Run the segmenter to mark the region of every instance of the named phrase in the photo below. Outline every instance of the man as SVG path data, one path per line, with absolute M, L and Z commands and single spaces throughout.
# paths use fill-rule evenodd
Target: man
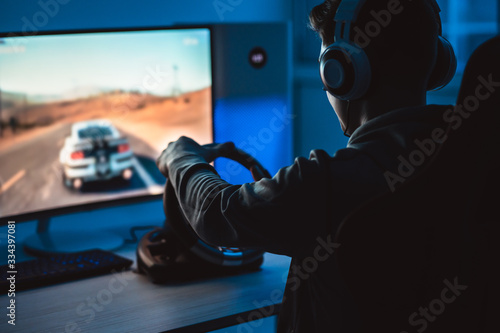
M 328 97 L 339 119 L 342 129 L 350 138 L 348 147 L 339 151 L 332 157 L 322 150 L 312 151 L 309 159 L 297 158 L 293 165 L 280 170 L 273 178 L 239 186 L 229 184 L 218 177 L 210 162 L 223 153 L 235 148 L 231 143 L 201 146 L 189 138 L 183 137 L 169 145 L 158 159 L 158 167 L 172 182 L 183 212 L 200 238 L 210 244 L 239 247 L 259 247 L 269 252 L 291 256 L 292 260 L 279 321 L 278 332 L 351 332 L 355 319 L 338 279 L 332 254 L 339 245 L 334 243 L 335 231 L 344 218 L 364 202 L 380 194 L 393 189 L 414 174 L 401 175 L 401 156 L 405 157 L 415 150 L 415 139 L 431 137 L 431 131 L 437 127 L 446 128 L 442 114 L 448 107 L 426 106 L 426 92 L 438 58 L 438 38 L 440 26 L 438 11 L 429 1 L 368 0 L 362 7 L 351 31 L 351 38 L 367 54 L 371 67 L 371 77 L 366 91 L 359 96 L 348 100 L 334 95 L 332 87 L 326 87 Z M 341 0 L 328 0 L 311 11 L 310 18 L 312 27 L 322 38 L 322 54 L 335 39 L 335 18 Z

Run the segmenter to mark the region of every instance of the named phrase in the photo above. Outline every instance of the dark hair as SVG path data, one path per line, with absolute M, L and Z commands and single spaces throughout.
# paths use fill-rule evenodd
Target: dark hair
M 327 0 L 321 4 L 313 8 L 309 16 L 309 27 L 316 32 L 317 32 L 325 45 L 329 45 L 333 43 L 334 35 L 334 18 L 340 4 L 341 0 Z
M 390 23 L 380 29 L 380 32 L 375 37 L 369 38 L 370 42 L 362 46 L 369 58 L 372 66 L 373 78 L 372 84 L 388 84 L 393 86 L 413 88 L 421 86 L 423 82 L 427 82 L 436 61 L 437 47 L 437 37 L 439 33 L 439 26 L 435 12 L 427 0 L 420 0 L 416 1 L 399 1 L 400 13 L 392 15 Z M 339 7 L 341 0 L 326 0 L 321 4 L 315 7 L 309 15 L 310 27 L 319 34 L 325 47 L 333 43 L 335 34 L 335 25 L 334 18 Z M 378 13 L 382 10 L 387 10 L 390 2 L 395 3 L 395 0 L 368 0 L 359 14 L 357 22 L 352 27 L 365 32 L 370 22 L 377 21 L 372 13 Z M 354 31 L 350 37 L 353 38 Z

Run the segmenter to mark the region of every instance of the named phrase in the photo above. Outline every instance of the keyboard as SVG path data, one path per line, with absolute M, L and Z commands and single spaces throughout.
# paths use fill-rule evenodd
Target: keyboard
M 130 267 L 133 261 L 110 252 L 97 249 L 73 253 L 57 254 L 32 260 L 16 263 L 14 269 L 6 265 L 1 266 L 0 294 L 7 294 L 12 287 L 11 282 L 15 285 L 15 291 L 19 291 L 71 281 L 121 271 Z

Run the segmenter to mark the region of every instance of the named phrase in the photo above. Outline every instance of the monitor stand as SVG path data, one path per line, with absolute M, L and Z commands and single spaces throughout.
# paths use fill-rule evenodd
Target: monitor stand
M 122 237 L 115 234 L 103 231 L 97 231 L 91 232 L 84 230 L 72 231 L 49 231 L 50 217 L 46 217 L 38 220 L 36 234 L 30 236 L 25 240 L 24 249 L 27 254 L 35 256 L 44 256 L 56 253 L 67 253 L 78 252 L 97 248 L 110 251 L 118 249 L 123 245 L 124 241 Z

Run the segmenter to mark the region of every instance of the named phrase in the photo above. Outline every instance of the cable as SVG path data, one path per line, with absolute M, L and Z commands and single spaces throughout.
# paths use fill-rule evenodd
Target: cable
M 347 120 L 344 132 L 344 136 L 348 137 L 349 139 L 351 135 L 348 135 L 347 132 L 349 125 L 350 111 L 349 113 L 350 101 L 349 99 L 347 102 L 348 103 L 347 106 Z
M 130 230 L 131 239 L 126 239 L 124 240 L 125 244 L 133 244 L 137 243 L 139 239 L 135 233 L 136 231 L 154 229 L 159 227 L 155 225 L 153 226 L 140 226 L 132 227 Z

